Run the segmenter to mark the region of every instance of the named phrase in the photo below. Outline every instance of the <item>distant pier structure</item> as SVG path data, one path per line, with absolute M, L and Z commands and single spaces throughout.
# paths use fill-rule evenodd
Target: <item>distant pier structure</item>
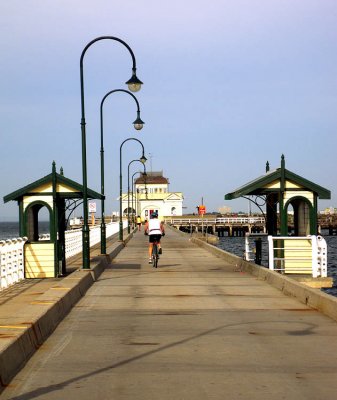
M 322 234 L 322 231 L 328 231 L 329 236 L 336 236 L 337 234 L 337 214 L 332 214 L 328 215 L 322 214 L 318 216 L 318 230 L 319 234 Z
M 266 227 L 265 218 L 261 216 L 253 217 L 225 217 L 215 218 L 205 216 L 204 218 L 199 217 L 177 218 L 168 218 L 164 221 L 182 232 L 195 233 L 201 232 L 216 235 L 220 237 L 227 236 L 245 236 L 246 233 L 266 233 Z

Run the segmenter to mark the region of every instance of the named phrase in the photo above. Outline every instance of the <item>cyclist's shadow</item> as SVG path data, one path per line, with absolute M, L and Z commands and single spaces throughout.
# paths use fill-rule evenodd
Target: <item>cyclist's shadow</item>
M 159 259 L 158 265 L 157 267 L 158 269 L 163 268 L 173 267 L 182 266 L 182 264 L 169 264 L 161 263 L 161 260 Z

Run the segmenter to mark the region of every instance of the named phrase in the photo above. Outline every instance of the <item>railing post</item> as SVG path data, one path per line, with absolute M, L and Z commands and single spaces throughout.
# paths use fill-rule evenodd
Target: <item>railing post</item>
M 318 253 L 316 236 L 315 235 L 311 235 L 311 239 L 312 251 L 312 276 L 313 278 L 317 278 L 318 276 Z
M 269 257 L 269 268 L 270 270 L 274 270 L 274 254 L 273 241 L 273 237 L 269 235 L 268 237 L 268 241 Z
M 6 242 L 3 240 L 1 240 L 0 243 L 0 288 L 4 288 L 7 287 L 7 283 L 6 266 L 6 254 L 5 250 Z
M 246 234 L 245 237 L 245 250 L 244 257 L 246 261 L 250 261 L 249 252 L 250 254 L 249 241 L 249 235 Z
M 317 236 L 317 247 L 318 257 L 319 263 L 318 261 L 320 272 L 321 277 L 327 277 L 327 245 L 325 240 L 321 235 Z

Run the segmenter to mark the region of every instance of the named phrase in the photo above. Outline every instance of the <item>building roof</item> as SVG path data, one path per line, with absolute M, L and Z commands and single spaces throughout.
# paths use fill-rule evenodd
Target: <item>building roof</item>
M 144 176 L 143 174 L 135 180 L 135 184 L 169 184 L 169 180 L 163 176 L 163 172 L 161 171 L 159 172 L 147 172 L 146 176 L 145 174 Z
M 224 198 L 227 200 L 235 199 L 243 196 L 256 195 L 265 195 L 272 192 L 278 192 L 281 188 L 272 184 L 277 181 L 282 182 L 288 181 L 297 185 L 304 190 L 307 190 L 317 194 L 320 199 L 331 199 L 331 192 L 327 189 L 300 176 L 286 169 L 284 161 L 284 156 L 282 156 L 281 163 L 281 167 L 270 172 L 268 167 L 266 174 L 259 177 L 236 189 L 232 192 L 226 194 Z

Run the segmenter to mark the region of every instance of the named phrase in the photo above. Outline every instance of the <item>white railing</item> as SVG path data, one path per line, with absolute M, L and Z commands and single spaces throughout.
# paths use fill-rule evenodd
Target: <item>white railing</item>
M 269 269 L 281 272 L 281 273 L 302 274 L 306 274 L 310 273 L 314 278 L 321 277 L 327 277 L 327 245 L 325 239 L 321 236 L 310 235 L 312 236 L 300 237 L 278 237 L 268 236 L 269 256 Z
M 240 224 L 264 224 L 266 220 L 262 217 L 233 217 L 225 218 L 191 218 L 190 219 L 186 218 L 168 218 L 164 221 L 173 225 L 192 224 L 202 224 L 206 225 L 207 224 L 211 225 L 218 224 L 228 224 L 233 225 Z
M 80 227 L 79 229 L 69 230 L 65 232 L 65 245 L 66 259 L 75 255 L 82 251 L 82 230 Z M 90 246 L 93 246 L 101 241 L 101 233 L 100 226 L 96 226 L 90 229 Z M 119 231 L 119 223 L 117 222 L 106 223 L 106 237 L 108 238 Z M 126 219 L 123 223 L 123 228 L 127 227 L 127 222 Z
M 0 289 L 5 288 L 23 279 L 24 279 L 24 256 L 23 250 L 24 244 L 27 240 L 26 236 L 25 238 L 18 238 L 3 240 L 0 241 Z
M 0 240 L 0 289 L 3 289 L 23 279 L 24 279 L 24 244 L 27 240 L 27 238 Z M 69 230 L 65 232 L 65 247 L 66 259 L 80 253 L 82 250 L 82 228 L 79 229 Z M 100 226 L 96 226 L 90 229 L 90 246 L 93 246 L 101 241 Z M 106 223 L 106 237 L 108 238 L 119 231 L 119 223 L 117 222 Z M 50 240 L 50 235 L 48 234 L 39 235 L 39 240 Z M 123 228 L 127 228 L 127 222 L 126 219 L 123 223 Z
M 262 217 L 232 217 L 224 218 L 220 217 L 222 218 L 216 218 L 216 223 L 227 224 L 234 224 L 232 225 L 239 224 L 263 224 L 265 223 L 265 219 Z

